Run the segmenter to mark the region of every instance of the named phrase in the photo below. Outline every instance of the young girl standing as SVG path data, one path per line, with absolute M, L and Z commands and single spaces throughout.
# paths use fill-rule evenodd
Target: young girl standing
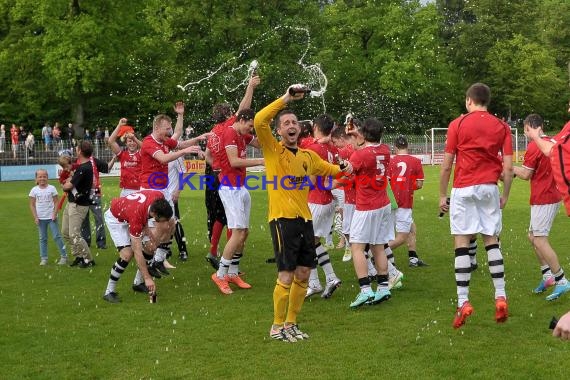
M 47 231 L 48 225 L 51 229 L 53 238 L 59 250 L 61 256 L 58 265 L 65 265 L 67 262 L 67 255 L 64 243 L 58 227 L 57 216 L 57 211 L 55 207 L 58 201 L 58 194 L 56 188 L 52 185 L 48 184 L 48 175 L 47 170 L 43 169 L 36 170 L 36 186 L 32 188 L 29 194 L 29 203 L 31 212 L 35 222 L 39 230 L 40 260 L 40 265 L 44 266 L 48 264 L 48 254 Z

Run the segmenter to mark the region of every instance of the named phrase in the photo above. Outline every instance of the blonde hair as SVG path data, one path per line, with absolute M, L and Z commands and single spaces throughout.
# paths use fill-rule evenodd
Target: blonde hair
M 172 119 L 167 115 L 163 114 L 160 114 L 156 116 L 153 121 L 153 130 L 157 129 L 163 121 L 167 121 L 168 123 L 172 123 Z
M 65 165 L 70 165 L 72 160 L 70 156 L 66 155 L 62 155 L 58 157 L 57 162 L 59 165 L 63 167 Z
M 35 172 L 36 185 L 38 185 L 39 184 L 37 180 L 38 176 L 40 172 L 45 172 L 47 178 L 48 177 L 49 179 L 48 171 L 45 169 L 40 168 L 41 169 L 37 169 Z

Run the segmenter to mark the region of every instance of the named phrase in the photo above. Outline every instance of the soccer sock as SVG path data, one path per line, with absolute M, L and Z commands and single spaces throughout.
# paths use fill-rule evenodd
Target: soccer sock
M 317 259 L 319 266 L 321 266 L 325 274 L 327 282 L 331 280 L 336 279 L 336 276 L 333 267 L 331 263 L 329 254 L 323 246 L 319 244 L 316 248 Z
M 381 290 L 388 291 L 388 275 L 382 275 L 378 274 L 377 277 L 378 289 Z
M 160 244 L 158 249 L 157 247 L 154 257 L 154 262 L 163 262 L 166 258 L 168 252 L 166 248 L 165 249 L 165 244 L 161 244 Z
M 389 262 L 390 261 L 393 265 L 395 263 L 395 259 L 391 248 L 390 248 L 388 244 L 384 244 L 384 249 Z
M 215 257 L 217 257 L 218 253 L 217 253 L 219 241 L 223 230 L 224 226 L 221 222 L 217 221 L 215 221 L 212 229 L 212 233 L 210 249 L 210 254 Z
M 566 280 L 564 272 L 561 266 L 560 269 L 560 270 L 554 274 L 556 284 L 563 285 L 565 285 L 567 282 L 567 278 Z
M 469 252 L 469 248 L 465 247 L 455 248 L 455 276 L 457 289 L 458 301 L 458 306 L 460 307 L 468 300 L 469 290 L 469 284 L 471 276 L 471 266 Z
M 476 257 L 477 249 L 477 240 L 475 237 L 474 239 L 470 239 L 469 246 L 469 253 L 470 261 L 472 265 L 476 265 L 477 263 Z
M 142 283 L 144 283 L 144 279 L 142 273 L 138 268 L 134 278 L 133 283 L 134 285 L 138 285 Z
M 287 310 L 287 304 L 289 300 L 290 289 L 290 285 L 286 285 L 277 280 L 276 283 L 273 294 L 274 310 L 274 318 L 273 325 L 283 325 L 285 321 L 285 317 Z
M 239 272 L 239 267 L 240 261 L 242 257 L 242 253 L 234 253 L 233 257 L 232 255 L 231 263 L 228 270 L 228 275 L 233 276 L 237 276 Z
M 389 260 L 388 263 L 388 272 L 389 278 L 393 278 L 399 275 L 399 271 Z
M 549 266 L 547 265 L 543 265 L 540 267 L 542 274 L 542 276 L 544 280 L 548 279 L 548 278 L 553 276 L 553 275 Z
M 488 258 L 489 271 L 491 275 L 495 289 L 495 299 L 499 297 L 506 297 L 504 275 L 504 266 L 503 257 L 498 244 L 493 244 L 485 247 L 487 252 Z
M 289 291 L 288 304 L 286 320 L 286 324 L 296 324 L 298 314 L 299 314 L 304 303 L 307 292 L 307 288 L 308 284 L 307 281 L 300 281 L 295 277 Z
M 229 267 L 233 261 L 225 259 L 226 258 L 222 257 L 219 262 L 219 268 L 217 272 L 217 277 L 220 278 L 220 279 L 226 277 L 224 276 L 228 274 Z
M 333 235 L 332 235 L 333 233 L 332 228 L 331 230 L 327 236 L 326 239 L 326 245 L 333 245 Z
M 369 277 L 365 277 L 363 278 L 359 278 L 358 281 L 360 288 L 361 292 L 364 293 L 370 291 L 371 291 L 371 282 Z
M 116 285 L 120 278 L 123 273 L 128 266 L 129 262 L 124 260 L 119 257 L 112 267 L 107 287 L 105 294 L 108 294 L 115 291 Z
M 185 233 L 181 224 L 180 221 L 176 221 L 175 237 L 179 252 L 187 252 L 186 241 Z
M 320 288 L 321 286 L 320 281 L 318 276 L 318 272 L 317 268 L 312 268 L 310 273 L 309 282 L 309 286 L 312 288 Z

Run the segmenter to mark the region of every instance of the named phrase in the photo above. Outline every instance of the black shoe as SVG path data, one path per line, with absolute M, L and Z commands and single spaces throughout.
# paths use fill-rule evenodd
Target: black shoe
M 94 260 L 88 261 L 82 260 L 84 261 L 79 264 L 80 269 L 81 268 L 85 268 L 92 267 L 96 265 Z
M 162 276 L 166 276 L 170 275 L 170 272 L 165 268 L 164 263 L 165 262 L 154 262 L 152 265 L 153 267 L 159 271 Z
M 219 262 L 217 258 L 210 255 L 207 255 L 205 258 L 206 261 L 217 271 L 219 268 Z
M 425 267 L 429 266 L 429 265 L 421 260 L 422 259 L 417 258 L 417 262 L 416 260 L 412 261 L 410 258 L 409 263 L 409 267 Z
M 274 257 L 269 257 L 271 258 L 267 258 L 265 262 L 268 263 L 274 263 L 276 262 L 276 258 Z
M 132 285 L 132 289 L 136 292 L 144 293 L 148 293 L 148 289 L 146 285 L 143 283 L 139 283 L 141 284 L 134 284 Z
M 147 268 L 149 273 L 152 277 L 160 279 L 162 276 L 160 272 L 152 265 L 148 265 Z
M 79 265 L 83 263 L 84 262 L 83 258 L 79 257 L 76 257 L 72 263 L 71 262 L 70 267 L 78 266 Z
M 110 303 L 117 303 L 121 302 L 118 296 L 118 293 L 112 292 L 111 293 L 105 294 L 103 297 L 103 299 Z
M 98 246 L 98 249 L 107 249 L 107 246 L 105 245 L 102 245 Z
M 187 261 L 188 257 L 188 256 L 187 252 L 183 251 L 181 251 L 179 255 L 180 260 L 183 261 Z

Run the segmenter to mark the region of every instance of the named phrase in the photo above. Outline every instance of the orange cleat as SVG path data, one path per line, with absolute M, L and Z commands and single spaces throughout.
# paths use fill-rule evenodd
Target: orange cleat
M 216 284 L 220 291 L 224 294 L 232 294 L 233 292 L 229 286 L 228 282 L 225 277 L 222 279 L 218 278 L 217 274 L 218 273 L 214 272 L 211 277 L 212 281 Z
M 468 317 L 472 314 L 474 310 L 472 306 L 469 302 L 470 301 L 466 301 L 461 307 L 458 307 L 455 316 L 453 323 L 453 328 L 457 329 L 464 325 Z
M 232 283 L 238 286 L 239 288 L 244 289 L 250 289 L 251 287 L 251 285 L 247 283 L 238 275 L 228 275 L 227 274 L 226 279 L 228 283 Z
M 508 318 L 508 305 L 506 299 L 503 297 L 498 297 L 495 301 L 495 306 L 496 310 L 495 313 L 495 319 L 497 323 L 505 323 Z

